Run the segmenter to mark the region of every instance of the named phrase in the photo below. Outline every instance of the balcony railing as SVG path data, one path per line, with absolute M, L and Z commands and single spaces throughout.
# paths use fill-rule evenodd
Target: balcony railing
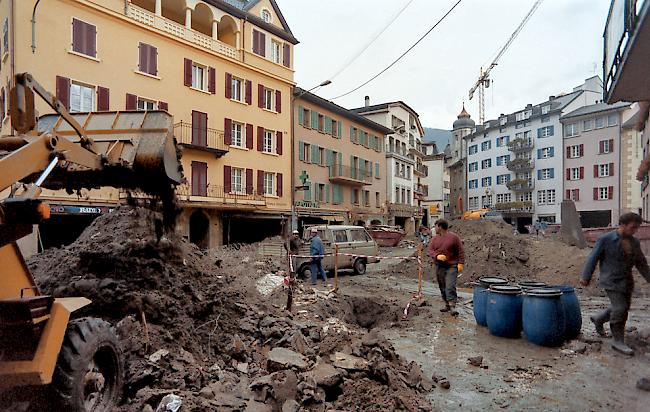
M 190 29 L 185 26 L 132 4 L 128 0 L 125 3 L 125 12 L 126 16 L 138 22 L 155 28 L 178 37 L 207 49 L 234 59 L 239 59 L 239 54 L 236 48 L 197 31 Z
M 426 165 L 422 164 L 417 164 L 414 168 L 414 170 L 415 172 L 423 177 L 426 177 L 428 174 L 428 168 Z
M 419 195 L 424 197 L 428 196 L 428 187 L 427 185 L 419 184 L 415 184 L 414 187 L 414 194 Z
M 506 183 L 507 188 L 513 191 L 529 191 L 534 189 L 535 185 L 534 179 L 515 179 Z
M 533 139 L 524 139 L 520 138 L 509 142 L 508 145 L 508 149 L 513 152 L 520 152 L 529 151 L 534 148 L 534 143 Z
M 229 152 L 229 146 L 224 143 L 224 133 L 219 130 L 208 128 L 197 128 L 191 123 L 181 121 L 181 122 L 174 124 L 174 134 L 179 144 L 187 146 L 196 149 L 209 151 L 215 153 L 218 158 Z
M 372 183 L 372 176 L 366 170 L 341 165 L 329 166 L 329 178 L 331 182 L 358 185 L 368 185 Z
M 506 166 L 508 170 L 516 172 L 521 171 L 529 171 L 534 169 L 534 160 L 530 159 L 515 159 L 508 162 L 507 161 Z
M 502 212 L 519 213 L 531 213 L 534 211 L 534 207 L 532 201 L 514 201 L 516 202 L 497 203 L 494 208 Z
M 248 193 L 242 192 L 225 191 L 223 186 L 213 185 L 209 184 L 205 186 L 196 187 L 188 183 L 176 187 L 176 193 L 181 201 L 202 201 L 222 204 L 227 205 L 245 204 L 252 205 L 263 205 L 266 203 L 265 198 L 262 194 L 257 193 L 252 188 L 248 188 Z

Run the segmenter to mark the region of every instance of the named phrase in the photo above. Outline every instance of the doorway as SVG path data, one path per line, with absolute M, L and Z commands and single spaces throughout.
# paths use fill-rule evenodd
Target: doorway
M 200 249 L 205 249 L 209 248 L 209 230 L 210 224 L 209 217 L 201 210 L 195 210 L 190 217 L 189 228 L 189 236 L 190 242 L 195 243 Z

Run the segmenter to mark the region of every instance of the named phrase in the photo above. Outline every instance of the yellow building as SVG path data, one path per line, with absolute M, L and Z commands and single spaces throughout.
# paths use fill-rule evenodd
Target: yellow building
M 361 224 L 386 223 L 386 159 L 383 149 L 384 138 L 391 130 L 349 110 L 296 87 L 294 94 L 294 172 L 293 177 L 295 193 L 295 212 L 299 225 L 318 223 Z
M 0 4 L 0 16 L 3 26 L 3 42 L 0 54 L 0 96 L 6 114 L 6 97 L 14 73 L 31 72 L 40 83 L 53 92 L 72 112 L 165 109 L 174 116 L 174 135 L 184 149 L 182 159 L 187 184 L 178 190 L 183 211 L 179 228 L 189 239 L 203 247 L 212 247 L 227 243 L 250 241 L 280 233 L 283 222 L 291 213 L 291 136 L 290 95 L 293 85 L 293 47 L 297 43 L 274 0 L 51 0 L 40 2 L 35 10 L 35 23 L 31 23 L 34 1 L 3 0 Z M 88 224 L 77 215 L 105 212 L 119 203 L 122 193 L 109 189 L 81 193 L 71 197 L 61 193 L 46 193 L 44 197 L 54 205 L 55 217 L 42 230 L 44 241 L 61 241 L 52 237 L 64 222 L 68 234 L 76 224 Z M 3 134 L 12 134 L 8 120 L 3 116 Z M 40 114 L 50 110 L 38 103 Z

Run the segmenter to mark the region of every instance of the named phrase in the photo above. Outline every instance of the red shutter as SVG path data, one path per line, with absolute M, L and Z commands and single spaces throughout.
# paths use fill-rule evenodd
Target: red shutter
M 599 144 L 599 154 L 605 153 L 604 152 L 604 141 L 600 141 Z
M 56 96 L 58 100 L 62 103 L 64 107 L 68 110 L 70 109 L 70 80 L 71 79 L 59 76 L 56 76 Z
M 566 170 L 566 180 L 571 180 L 571 170 L 572 169 L 568 168 Z
M 571 199 L 571 195 L 570 197 L 571 192 L 568 188 L 566 191 L 566 195 L 565 198 L 567 199 Z
M 1 111 L 0 121 L 3 121 L 5 117 L 5 109 L 4 111 L 5 105 L 4 103 L 5 99 L 5 90 L 3 87 L 0 91 L 0 113 Z
M 108 111 L 109 109 L 109 89 L 107 88 L 98 86 L 97 91 L 97 110 L 100 111 Z
M 96 47 L 96 26 L 85 23 L 86 50 L 86 54 L 95 58 L 97 54 Z
M 148 69 L 149 69 L 148 73 L 155 76 L 157 75 L 157 54 L 158 56 L 157 48 L 153 46 L 149 45 L 148 48 L 149 54 L 148 65 Z
M 168 103 L 163 101 L 159 101 L 158 104 L 158 109 L 161 110 L 168 111 Z
M 281 113 L 281 101 L 282 97 L 281 92 L 282 91 L 276 90 L 275 95 L 276 99 L 275 103 L 276 107 L 276 111 L 277 113 Z
M 614 176 L 614 163 L 610 163 L 609 166 L 609 174 L 610 176 Z
M 224 165 L 224 193 L 227 193 L 226 194 L 231 192 L 231 167 L 227 165 Z
M 253 53 L 259 54 L 259 33 L 257 30 L 253 30 Z
M 227 146 L 232 144 L 232 120 L 225 117 L 224 122 L 224 142 Z
M 282 173 L 278 173 L 276 174 L 277 178 L 277 188 L 276 186 L 277 191 L 277 195 L 278 197 L 282 197 L 283 195 L 283 177 Z
M 566 157 L 567 159 L 571 158 L 571 147 L 566 147 Z
M 127 93 L 126 96 L 126 110 L 137 110 L 137 96 L 132 94 Z
M 72 48 L 74 52 L 85 53 L 85 42 L 84 29 L 83 22 L 73 18 L 72 23 Z
M 192 110 L 192 144 L 198 146 L 207 147 L 207 114 L 202 112 Z
M 207 196 L 207 164 L 203 162 L 192 161 L 191 165 L 192 171 L 192 181 L 191 194 L 194 196 Z
M 257 131 L 257 150 L 261 152 L 262 150 L 263 152 L 264 129 L 263 127 L 262 127 L 258 126 Z
M 148 73 L 148 62 L 149 54 L 147 49 L 147 45 L 141 42 L 139 44 L 139 56 L 138 69 L 139 71 L 144 73 Z
M 593 177 L 599 177 L 598 169 L 598 165 L 594 165 L 593 168 Z
M 185 58 L 184 61 L 184 85 L 187 86 L 192 86 L 192 60 Z
M 262 56 L 266 56 L 265 50 L 266 52 L 266 47 L 265 34 L 261 32 L 259 34 L 259 54 Z
M 598 200 L 598 188 L 593 188 L 593 200 Z
M 276 152 L 278 155 L 282 155 L 283 135 L 284 134 L 280 131 L 277 131 L 276 134 Z
M 580 167 L 580 179 L 584 179 L 584 167 Z
M 580 191 L 581 190 L 577 189 L 575 191 L 575 201 L 579 201 L 580 199 Z
M 246 124 L 246 147 L 249 149 L 253 149 L 253 125 L 251 124 Z
M 225 76 L 225 97 L 229 100 L 232 96 L 232 76 L 230 73 L 226 73 Z
M 264 171 L 260 170 L 258 170 L 257 173 L 257 194 L 264 194 Z
M 209 66 L 208 71 L 208 90 L 211 94 L 215 94 L 216 92 L 216 72 L 214 68 Z
M 612 139 L 610 139 L 609 142 L 610 153 L 613 153 L 614 151 L 614 140 Z
M 258 85 L 258 107 L 263 108 L 264 106 L 264 87 L 261 83 L 259 84 Z
M 252 81 L 248 80 L 246 80 L 245 85 L 245 100 L 247 104 L 251 105 L 252 103 Z
M 580 144 L 579 147 L 579 153 L 580 157 L 584 156 L 584 144 Z
M 200 115 L 199 114 L 200 112 L 192 110 L 192 121 L 191 125 L 192 135 L 191 141 L 192 145 L 198 146 L 200 141 L 199 132 Z
M 608 197 L 610 200 L 613 199 L 614 188 L 613 186 L 609 186 L 608 189 Z
M 285 43 L 283 46 L 283 65 L 286 67 L 290 67 L 290 45 Z
M 251 169 L 246 169 L 246 193 L 249 194 L 253 194 L 253 187 L 254 189 L 253 182 L 253 170 Z

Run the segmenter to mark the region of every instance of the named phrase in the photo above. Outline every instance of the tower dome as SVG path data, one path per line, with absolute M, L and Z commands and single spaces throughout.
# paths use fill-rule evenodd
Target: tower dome
M 463 103 L 462 112 L 457 116 L 457 120 L 453 122 L 453 129 L 471 128 L 475 127 L 475 123 L 471 118 L 469 114 L 466 110 Z

